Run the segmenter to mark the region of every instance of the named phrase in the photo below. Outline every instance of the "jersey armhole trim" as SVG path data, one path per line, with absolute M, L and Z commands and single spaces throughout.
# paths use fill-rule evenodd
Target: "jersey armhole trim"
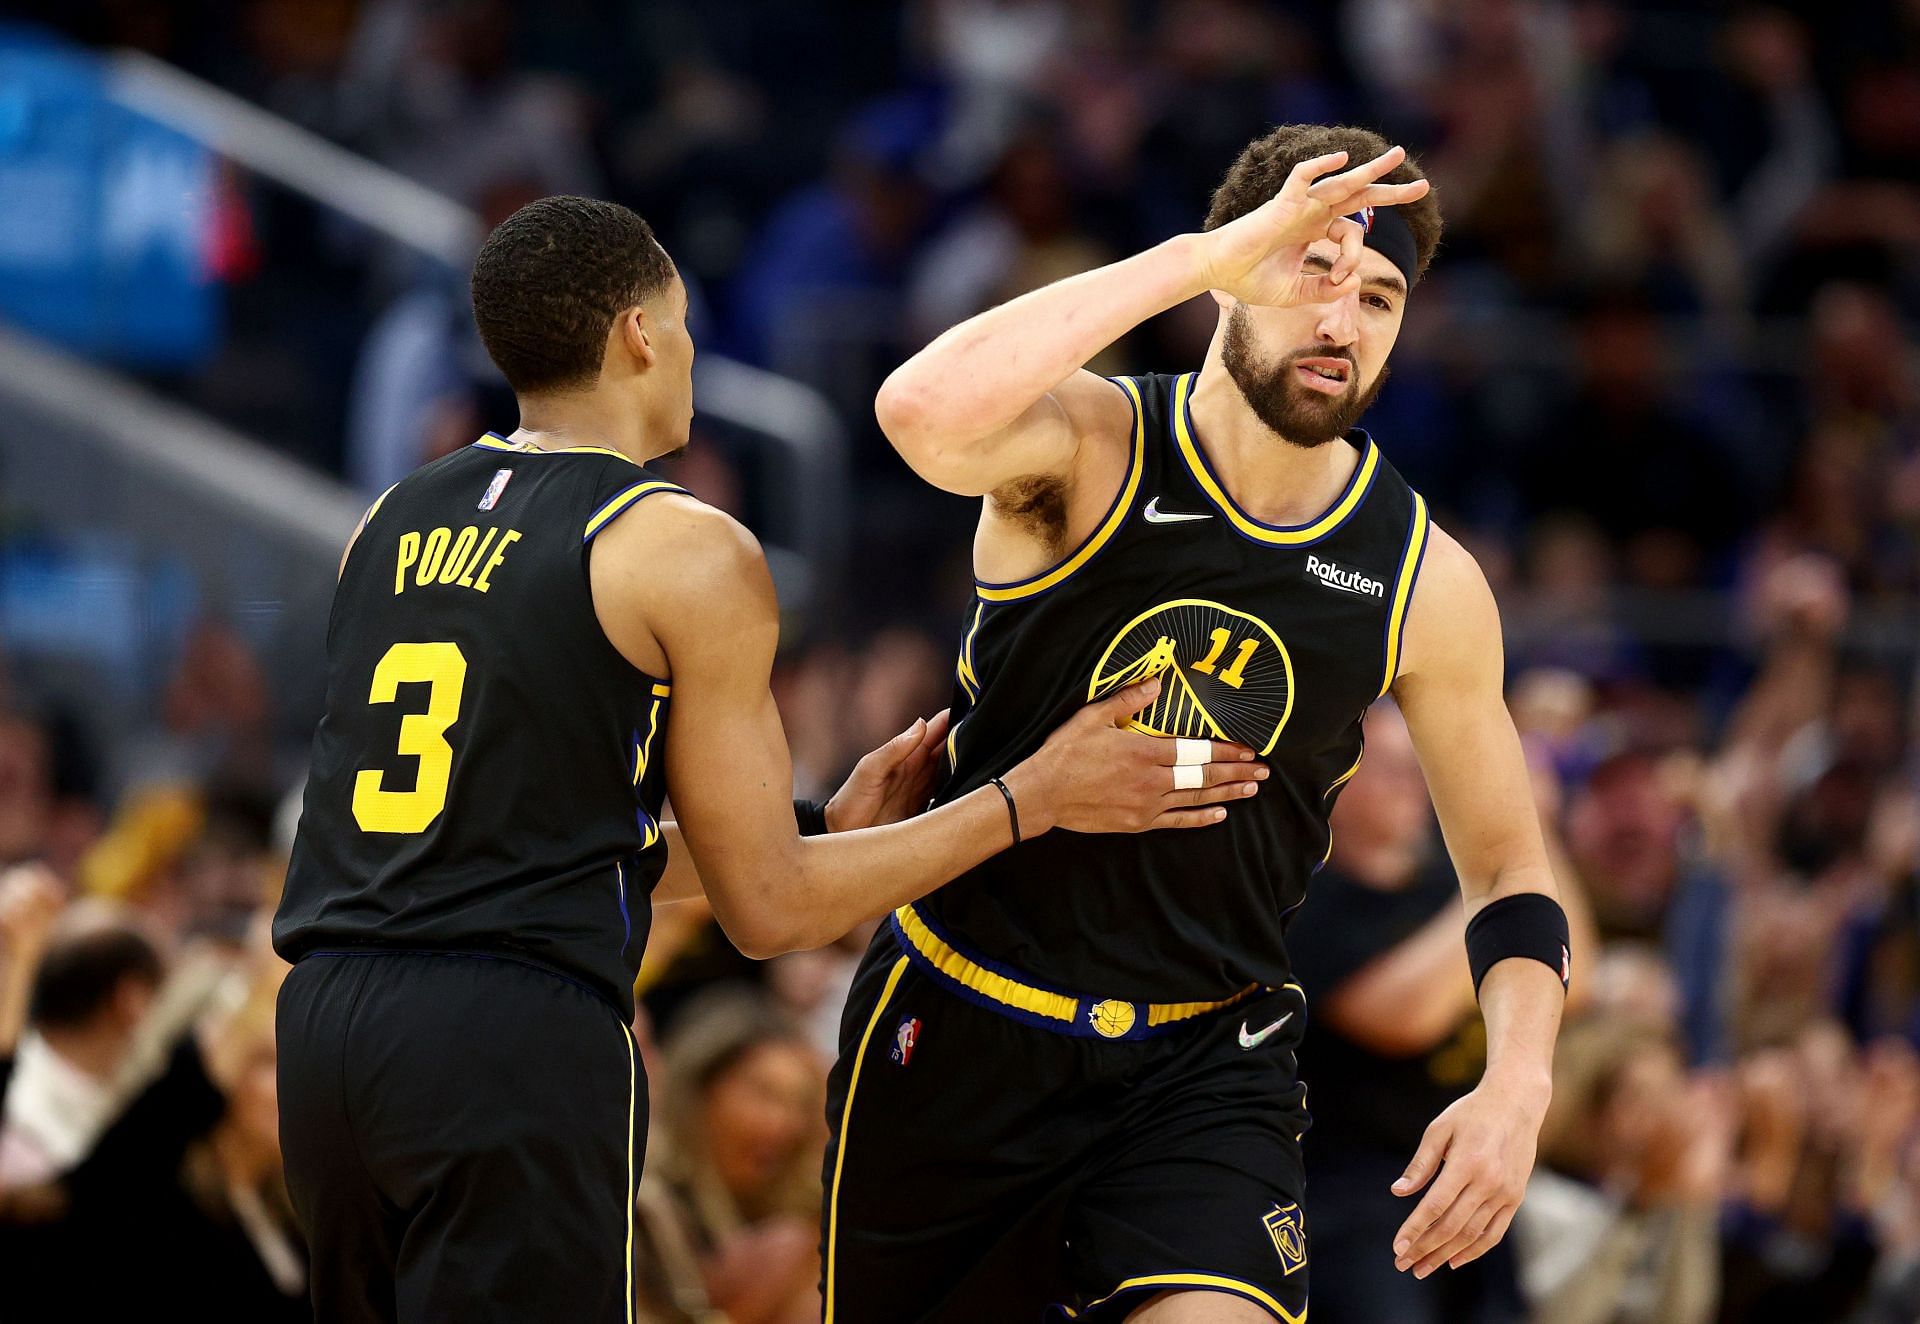
M 631 485 L 606 502 L 587 519 L 582 540 L 583 544 L 591 542 L 604 528 L 633 505 L 645 497 L 665 492 L 686 494 L 685 488 L 663 480 L 649 480 Z
M 399 484 L 396 482 L 383 491 L 368 508 L 362 517 L 358 528 L 363 530 L 375 517 L 386 499 Z
M 1407 540 L 1398 575 L 1392 605 L 1386 622 L 1384 643 L 1385 663 L 1380 696 L 1384 696 L 1398 677 L 1406 616 L 1424 557 L 1430 525 L 1427 507 L 1423 497 L 1416 492 L 1413 496 L 1413 504 Z
M 1124 521 L 1138 491 L 1144 466 L 1145 442 L 1144 408 L 1138 384 L 1132 377 L 1106 378 L 1121 387 L 1129 398 L 1134 420 L 1132 442 L 1127 471 L 1122 486 L 1098 527 L 1067 559 L 1034 577 L 1007 583 L 992 583 L 975 579 L 978 597 L 989 602 L 1004 602 L 1036 595 L 1064 581 L 1090 561 L 1111 538 Z

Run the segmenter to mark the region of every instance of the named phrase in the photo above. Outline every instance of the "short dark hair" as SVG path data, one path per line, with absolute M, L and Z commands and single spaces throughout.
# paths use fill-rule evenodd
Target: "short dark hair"
M 668 288 L 676 271 L 645 219 L 620 204 L 577 196 L 552 196 L 522 206 L 491 232 L 476 257 L 470 284 L 475 321 L 488 354 L 517 394 L 590 385 L 598 378 L 608 334 L 615 316 Z
M 33 987 L 31 1018 L 36 1027 L 63 1029 L 82 1027 L 107 1005 L 125 979 L 132 978 L 157 986 L 164 972 L 158 953 L 146 938 L 131 928 L 115 926 L 87 930 L 55 942 L 45 954 Z
M 1252 212 L 1279 192 L 1293 168 L 1300 162 L 1339 151 L 1348 152 L 1348 168 L 1377 157 L 1393 144 L 1370 129 L 1347 125 L 1292 124 L 1278 126 L 1243 149 L 1212 196 L 1204 228 L 1209 231 Z M 1423 198 L 1395 209 L 1406 221 L 1415 241 L 1418 265 L 1416 276 L 1425 272 L 1441 239 L 1443 221 L 1434 189 Z M 1404 183 L 1427 178 L 1420 164 L 1411 154 L 1383 178 L 1382 183 Z

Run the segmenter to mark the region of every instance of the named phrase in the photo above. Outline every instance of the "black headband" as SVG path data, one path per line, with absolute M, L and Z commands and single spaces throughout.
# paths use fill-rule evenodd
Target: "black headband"
M 1369 207 L 1347 217 L 1361 224 L 1366 231 L 1365 246 L 1378 251 L 1401 272 L 1410 291 L 1418 281 L 1418 249 L 1410 227 L 1397 208 L 1377 209 Z

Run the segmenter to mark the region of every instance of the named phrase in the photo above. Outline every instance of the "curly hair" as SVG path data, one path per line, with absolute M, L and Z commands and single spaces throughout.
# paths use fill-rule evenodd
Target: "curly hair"
M 1279 126 L 1247 145 L 1231 166 L 1212 197 L 1203 228 L 1209 231 L 1247 214 L 1277 194 L 1293 168 L 1302 161 L 1339 151 L 1348 152 L 1348 168 L 1373 159 L 1392 145 L 1372 129 L 1346 125 L 1293 124 Z M 1441 239 L 1443 221 L 1434 189 L 1425 198 L 1395 208 L 1407 223 L 1416 243 L 1419 274 L 1424 274 Z M 1381 179 L 1386 183 L 1404 183 L 1427 177 L 1412 154 Z
M 676 271 L 645 219 L 620 204 L 577 196 L 552 196 L 522 206 L 491 232 L 476 257 L 470 283 L 475 321 L 488 354 L 517 394 L 588 386 L 598 379 L 610 327 L 620 313 L 666 290 Z

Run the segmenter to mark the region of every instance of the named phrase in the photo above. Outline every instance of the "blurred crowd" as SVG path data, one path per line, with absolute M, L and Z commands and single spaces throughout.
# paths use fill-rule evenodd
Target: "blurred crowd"
M 144 47 L 497 219 L 529 197 L 569 190 L 629 201 L 654 223 L 694 291 L 697 342 L 808 382 L 835 404 L 855 439 L 855 564 L 793 628 L 775 679 L 803 794 L 825 795 L 862 752 L 947 700 L 970 511 L 913 484 L 872 429 L 870 398 L 885 371 L 960 317 L 1196 225 L 1209 190 L 1243 143 L 1274 121 L 1358 120 L 1410 145 L 1438 182 L 1448 238 L 1414 300 L 1371 431 L 1485 569 L 1504 603 L 1511 705 L 1534 763 L 1536 806 L 1602 941 L 1581 955 L 1535 1187 L 1506 1247 L 1477 1270 L 1415 1286 L 1391 1272 L 1389 1182 L 1431 1114 L 1476 1080 L 1484 1047 L 1459 940 L 1458 896 L 1403 731 L 1389 708 L 1369 717 L 1369 757 L 1336 812 L 1335 849 L 1292 933 L 1311 1006 L 1309 1179 L 1317 1321 L 1905 1324 L 1920 1320 L 1920 802 L 1914 674 L 1920 651 L 1920 5 L 1904 0 L 1812 5 L 1633 0 L 920 0 L 893 6 L 658 0 L 246 0 L 177 5 L 23 4 L 79 40 Z M 276 897 L 304 750 L 276 738 L 274 691 L 242 631 L 204 620 L 181 641 L 143 729 L 112 729 L 16 680 L 1 718 L 0 1050 L 12 1067 L 0 1137 L 0 1316 L 80 1318 L 171 1281 L 210 1318 L 299 1318 L 300 1244 L 276 1178 L 265 913 Z M 640 1207 L 643 1320 L 751 1322 L 814 1319 L 824 1069 L 848 976 L 867 935 L 758 966 L 734 953 L 699 903 L 659 908 L 640 993 L 656 1117 Z M 368 490 L 514 416 L 471 336 L 462 272 L 438 269 L 236 173 L 222 182 L 229 339 L 212 362 L 154 384 Z M 1214 320 L 1205 300 L 1148 324 L 1094 366 L 1171 372 L 1197 365 Z M 752 482 L 697 426 L 681 481 L 737 509 Z M 101 1271 L 100 1237 L 134 1250 Z

